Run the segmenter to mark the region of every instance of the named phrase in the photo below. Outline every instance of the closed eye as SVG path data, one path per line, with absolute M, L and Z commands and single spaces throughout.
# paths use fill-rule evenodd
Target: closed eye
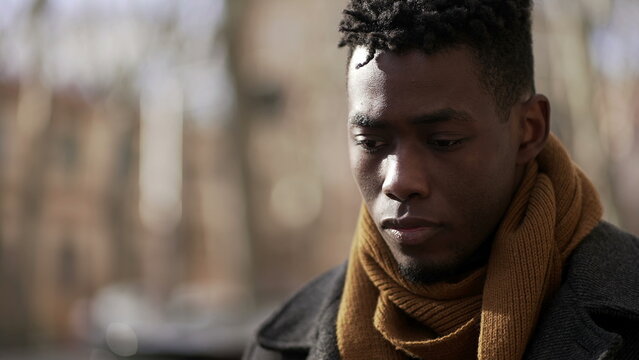
M 438 149 L 439 150 L 452 150 L 464 143 L 465 139 L 461 138 L 463 139 L 436 139 L 430 140 L 429 139 L 428 144 Z
M 372 153 L 378 151 L 386 145 L 386 142 L 378 138 L 374 138 L 359 135 L 354 137 L 354 144 L 360 147 L 367 152 Z

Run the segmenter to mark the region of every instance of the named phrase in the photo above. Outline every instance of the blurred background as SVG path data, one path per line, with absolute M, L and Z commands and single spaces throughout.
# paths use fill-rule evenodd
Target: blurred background
M 0 359 L 236 359 L 257 324 L 300 285 L 347 257 L 360 197 L 349 173 L 345 133 L 346 103 L 344 84 L 346 50 L 337 49 L 337 25 L 346 1 L 254 0 L 3 0 L 0 15 Z M 536 1 L 534 31 L 538 90 L 551 98 L 554 129 L 598 188 L 606 205 L 606 219 L 639 234 L 639 38 L 639 4 L 634 0 Z

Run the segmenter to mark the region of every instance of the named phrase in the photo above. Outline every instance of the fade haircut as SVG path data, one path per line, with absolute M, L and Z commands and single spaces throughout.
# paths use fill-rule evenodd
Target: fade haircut
M 531 0 L 351 0 L 344 11 L 339 27 L 342 36 L 339 47 L 349 46 L 349 63 L 355 47 L 362 46 L 368 48 L 368 56 L 364 62 L 357 64 L 357 68 L 364 66 L 373 59 L 377 51 L 388 51 L 400 53 L 407 50 L 418 49 L 429 55 L 448 49 L 464 45 L 471 50 L 478 65 L 479 77 L 483 85 L 493 96 L 499 114 L 507 117 L 510 109 L 522 95 L 528 92 L 535 94 L 531 28 Z

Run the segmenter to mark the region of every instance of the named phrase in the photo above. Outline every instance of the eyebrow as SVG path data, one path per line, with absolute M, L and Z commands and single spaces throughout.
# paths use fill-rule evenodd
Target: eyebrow
M 474 120 L 467 112 L 450 108 L 444 108 L 429 113 L 417 116 L 409 120 L 410 123 L 416 125 L 432 124 L 450 121 L 469 122 Z M 367 128 L 375 128 L 379 129 L 388 127 L 390 125 L 387 122 L 379 119 L 372 118 L 362 113 L 356 113 L 350 118 L 349 123 L 352 126 Z

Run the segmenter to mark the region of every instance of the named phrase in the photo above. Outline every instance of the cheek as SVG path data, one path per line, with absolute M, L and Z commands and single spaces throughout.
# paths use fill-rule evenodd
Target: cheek
M 365 202 L 368 204 L 376 198 L 377 190 L 381 186 L 381 182 L 377 176 L 379 168 L 378 163 L 368 158 L 359 150 L 355 146 L 351 146 L 349 151 L 351 172 L 356 183 Z
M 503 212 L 508 205 L 513 186 L 515 171 L 515 164 L 509 150 L 493 143 L 493 148 L 489 149 L 484 146 L 483 151 L 478 149 L 469 153 L 468 157 L 462 161 L 457 162 L 455 169 L 456 176 L 451 176 L 451 181 L 445 183 L 451 204 L 457 211 L 457 216 L 463 217 L 468 224 L 483 222 L 491 223 L 499 220 Z M 476 227 L 480 225 L 470 225 Z

